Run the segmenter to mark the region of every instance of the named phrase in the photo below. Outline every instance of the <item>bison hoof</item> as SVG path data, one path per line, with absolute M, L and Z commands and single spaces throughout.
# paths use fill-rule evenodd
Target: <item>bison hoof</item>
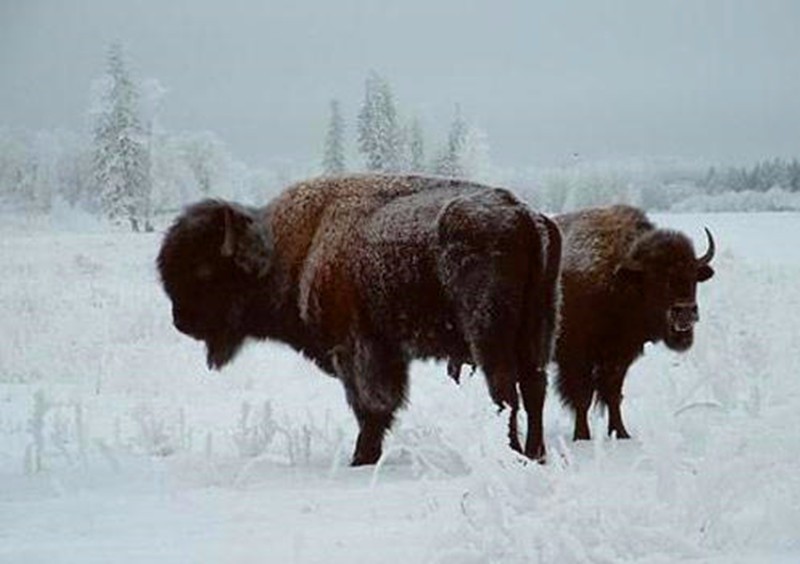
M 377 463 L 381 456 L 381 450 L 375 450 L 377 451 L 361 452 L 357 452 L 354 454 L 350 464 L 351 467 L 354 467 L 368 465 L 372 465 Z
M 546 464 L 546 453 L 544 445 L 539 444 L 534 446 L 526 445 L 525 453 L 524 453 L 526 457 L 540 464 Z
M 630 439 L 631 437 L 629 433 L 623 428 L 624 429 L 614 430 L 613 429 L 609 431 L 609 436 L 615 437 L 617 439 Z

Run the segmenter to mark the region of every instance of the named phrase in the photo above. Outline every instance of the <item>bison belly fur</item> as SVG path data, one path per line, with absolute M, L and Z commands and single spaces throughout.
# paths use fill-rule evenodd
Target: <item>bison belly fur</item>
M 272 339 L 286 343 L 313 360 L 321 369 L 340 379 L 360 428 L 352 464 L 372 464 L 380 457 L 383 437 L 406 398 L 409 361 L 429 357 L 476 364 L 485 372 L 492 400 L 501 407 L 510 406 L 509 440 L 512 447 L 535 459 L 543 457 L 542 410 L 546 383 L 545 366 L 550 354 L 555 322 L 555 300 L 560 260 L 560 235 L 553 222 L 531 211 L 506 190 L 453 180 L 412 176 L 364 175 L 310 180 L 293 186 L 263 208 L 253 209 L 222 201 L 204 201 L 187 208 L 167 232 L 157 261 L 164 288 L 172 302 L 174 324 L 180 331 L 206 343 L 208 367 L 220 368 L 231 361 L 247 338 Z M 517 437 L 516 420 L 520 395 L 527 415 L 527 436 L 524 450 Z

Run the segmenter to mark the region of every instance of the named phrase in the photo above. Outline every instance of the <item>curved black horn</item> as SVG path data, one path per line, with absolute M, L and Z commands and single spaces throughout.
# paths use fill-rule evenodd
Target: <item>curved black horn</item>
M 698 266 L 703 266 L 709 264 L 713 258 L 715 254 L 715 243 L 712 235 L 710 231 L 707 227 L 703 227 L 707 236 L 708 242 L 708 249 L 705 254 L 701 257 L 697 259 Z
M 229 257 L 233 255 L 235 248 L 235 237 L 233 221 L 233 211 L 226 205 L 223 210 L 224 218 L 224 226 L 225 230 L 224 239 L 221 249 L 222 256 Z

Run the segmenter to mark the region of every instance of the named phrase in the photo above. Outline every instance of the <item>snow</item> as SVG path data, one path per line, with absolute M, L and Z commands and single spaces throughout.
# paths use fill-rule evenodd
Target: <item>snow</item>
M 357 430 L 339 385 L 285 346 L 253 343 L 222 373 L 206 371 L 202 346 L 172 329 L 169 303 L 158 285 L 154 264 L 161 234 L 124 234 L 93 225 L 81 231 L 78 219 L 51 222 L 0 216 L 0 562 L 226 562 L 432 562 L 440 564 L 498 562 L 793 562 L 800 561 L 800 433 L 800 384 L 795 363 L 800 347 L 800 246 L 800 213 L 652 215 L 657 225 L 685 229 L 702 253 L 705 243 L 702 226 L 709 225 L 717 240 L 716 276 L 698 289 L 701 314 L 694 348 L 684 356 L 651 346 L 627 378 L 624 409 L 633 441 L 614 441 L 599 435 L 589 443 L 571 443 L 572 420 L 551 393 L 544 414 L 549 464 L 528 464 L 505 447 L 505 414 L 496 415 L 479 375 L 453 384 L 443 364 L 419 363 L 412 367 L 410 404 L 387 439 L 384 458 L 376 468 L 347 467 Z

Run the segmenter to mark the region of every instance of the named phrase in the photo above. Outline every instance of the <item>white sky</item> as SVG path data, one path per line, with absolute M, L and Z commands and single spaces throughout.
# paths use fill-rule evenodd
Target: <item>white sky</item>
M 403 115 L 419 114 L 430 137 L 440 136 L 458 102 L 466 116 L 487 132 L 494 160 L 502 164 L 521 165 L 559 162 L 575 151 L 589 159 L 660 155 L 747 162 L 767 156 L 800 156 L 800 0 L 625 1 L 597 0 L 548 1 L 396 0 L 385 2 L 358 0 L 228 0 L 214 3 L 197 0 L 91 0 L 67 2 L 56 0 L 0 0 L 0 124 L 44 129 L 85 127 L 90 81 L 103 72 L 107 43 L 122 40 L 139 78 L 156 77 L 168 90 L 160 117 L 167 130 L 211 130 L 221 135 L 235 154 L 252 165 L 264 165 L 276 157 L 307 161 L 319 159 L 330 97 L 340 98 L 351 135 L 367 72 L 373 68 L 390 80 Z

